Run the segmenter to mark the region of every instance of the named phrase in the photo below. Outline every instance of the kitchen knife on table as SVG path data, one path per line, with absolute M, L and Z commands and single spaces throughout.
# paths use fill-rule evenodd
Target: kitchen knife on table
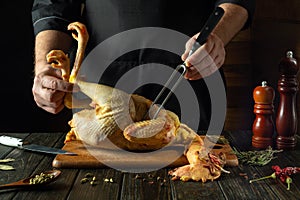
M 57 155 L 58 154 L 73 155 L 77 155 L 76 153 L 70 152 L 60 149 L 49 147 L 41 145 L 33 144 L 26 143 L 22 141 L 23 139 L 3 135 L 1 136 L 0 137 L 0 144 L 7 145 L 5 146 L 17 147 L 17 148 L 31 151 L 43 153 L 53 154 Z

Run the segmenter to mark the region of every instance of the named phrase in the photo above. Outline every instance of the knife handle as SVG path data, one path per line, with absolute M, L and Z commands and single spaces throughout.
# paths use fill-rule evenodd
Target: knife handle
M 21 148 L 23 143 L 22 140 L 23 139 L 17 138 L 16 138 L 8 136 L 3 135 L 1 136 L 0 137 L 0 142 L 1 144 L 13 147 L 17 147 Z
M 224 14 L 224 12 L 223 8 L 219 7 L 216 7 L 215 9 L 209 17 L 205 24 L 202 28 L 199 35 L 198 36 L 189 53 L 189 56 L 195 52 L 198 48 L 206 42 L 208 37 L 212 31 L 218 23 Z

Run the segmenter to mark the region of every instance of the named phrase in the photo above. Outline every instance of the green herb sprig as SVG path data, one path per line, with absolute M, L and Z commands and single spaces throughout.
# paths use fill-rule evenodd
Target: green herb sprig
M 15 168 L 13 166 L 4 164 L 0 164 L 0 170 L 6 170 L 4 171 L 10 170 L 14 170 Z M 8 158 L 6 159 L 0 159 L 0 163 L 6 163 L 15 161 L 16 160 L 12 158 Z
M 242 164 L 255 165 L 259 166 L 263 166 L 267 164 L 272 160 L 276 158 L 274 155 L 276 153 L 282 152 L 282 150 L 273 150 L 271 146 L 270 146 L 264 150 L 243 151 L 239 151 L 235 148 L 233 146 L 233 150 L 236 155 L 237 155 L 238 159 Z

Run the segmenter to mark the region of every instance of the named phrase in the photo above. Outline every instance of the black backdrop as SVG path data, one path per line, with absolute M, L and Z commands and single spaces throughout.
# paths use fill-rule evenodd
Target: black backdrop
M 33 64 L 34 40 L 31 19 L 31 12 L 32 0 L 19 0 L 17 1 L 6 1 L 2 3 L 1 24 L 1 60 L 0 95 L 1 115 L 0 132 L 58 132 L 62 131 L 64 132 L 69 130 L 68 122 L 71 116 L 71 111 L 66 109 L 60 113 L 56 115 L 48 113 L 37 106 L 34 101 L 31 89 L 32 89 L 33 79 Z

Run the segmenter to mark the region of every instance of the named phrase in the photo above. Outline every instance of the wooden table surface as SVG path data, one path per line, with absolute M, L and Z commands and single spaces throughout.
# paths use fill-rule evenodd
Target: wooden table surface
M 48 199 L 52 200 L 61 199 L 87 199 L 91 200 L 96 199 L 158 199 L 249 199 L 253 200 L 256 199 L 300 199 L 300 174 L 292 175 L 293 182 L 290 190 L 287 190 L 285 185 L 274 179 L 269 179 L 262 181 L 249 184 L 249 179 L 255 178 L 272 174 L 271 165 L 279 165 L 280 167 L 295 166 L 300 167 L 300 145 L 298 144 L 296 149 L 291 151 L 285 151 L 276 154 L 277 158 L 271 161 L 268 165 L 262 166 L 252 166 L 240 164 L 238 167 L 225 167 L 232 173 L 228 174 L 223 173 L 219 179 L 213 182 L 209 181 L 205 183 L 197 182 L 190 182 L 172 181 L 168 175 L 168 169 L 166 168 L 151 172 L 137 174 L 118 171 L 110 168 L 92 169 L 59 169 L 63 172 L 55 182 L 37 189 L 29 190 L 21 189 L 7 190 L 0 190 L 0 200 L 13 199 Z M 15 158 L 14 162 L 8 163 L 16 168 L 12 171 L 0 171 L 0 184 L 10 183 L 29 176 L 33 174 L 53 169 L 52 162 L 56 156 L 52 155 L 32 152 L 15 148 L 0 145 L 0 159 L 9 158 Z M 63 144 L 65 133 L 1 133 L 0 135 L 8 135 L 26 139 L 27 141 L 52 147 L 61 148 Z M 231 132 L 227 131 L 223 134 L 230 142 L 231 145 L 242 151 L 251 150 L 251 131 L 237 131 Z M 93 186 L 88 183 L 82 184 L 81 181 L 87 173 L 93 174 L 99 182 Z M 107 182 L 103 180 L 112 178 L 113 182 Z

